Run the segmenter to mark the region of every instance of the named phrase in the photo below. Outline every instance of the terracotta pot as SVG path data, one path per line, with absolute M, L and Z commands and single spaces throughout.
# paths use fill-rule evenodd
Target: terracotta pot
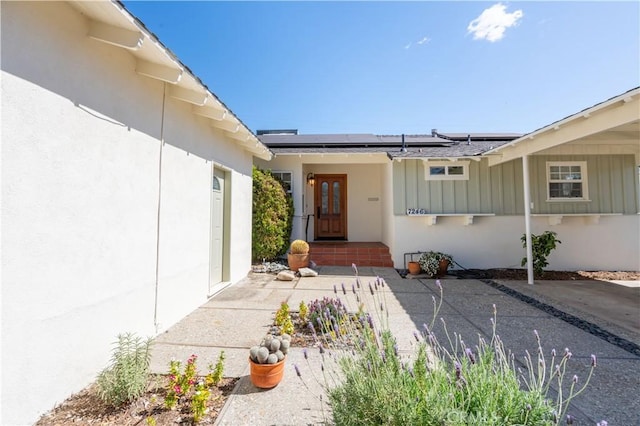
M 438 271 L 436 275 L 437 277 L 441 277 L 446 275 L 450 264 L 449 260 L 445 259 L 441 259 L 439 262 L 439 266 Z
M 415 275 L 419 274 L 421 272 L 421 268 L 419 262 L 414 261 L 410 261 L 409 263 L 408 261 L 408 269 L 410 274 Z
M 309 253 L 303 254 L 294 254 L 288 253 L 288 261 L 289 269 L 293 271 L 297 271 L 301 268 L 309 267 L 309 261 L 310 257 Z
M 284 367 L 286 358 L 274 364 L 260 364 L 254 363 L 249 357 L 250 367 L 250 378 L 252 382 L 256 387 L 264 389 L 269 389 L 277 386 L 282 379 L 284 374 Z

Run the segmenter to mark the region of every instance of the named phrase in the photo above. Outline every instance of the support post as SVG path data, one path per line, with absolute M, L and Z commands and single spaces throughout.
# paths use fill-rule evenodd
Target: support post
M 528 284 L 534 285 L 533 262 L 531 230 L 530 194 L 530 185 L 529 172 L 528 155 L 524 155 L 522 158 L 523 170 L 524 201 L 525 223 L 526 252 L 527 262 L 527 272 Z

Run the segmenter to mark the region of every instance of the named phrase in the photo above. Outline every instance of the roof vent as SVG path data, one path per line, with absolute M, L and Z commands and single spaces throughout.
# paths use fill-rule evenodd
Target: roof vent
M 467 136 L 467 145 L 470 145 L 471 143 L 471 137 L 469 133 Z
M 407 151 L 405 143 L 405 135 L 403 134 L 401 135 L 402 145 L 401 152 L 406 153 Z
M 431 129 L 431 135 L 432 137 L 436 137 L 438 136 L 437 133 L 437 129 Z

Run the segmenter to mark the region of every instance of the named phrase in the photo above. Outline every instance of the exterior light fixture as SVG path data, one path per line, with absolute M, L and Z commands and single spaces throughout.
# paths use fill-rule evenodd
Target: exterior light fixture
M 313 186 L 315 183 L 315 179 L 313 173 L 308 173 L 307 176 L 307 184 L 310 184 L 308 185 Z

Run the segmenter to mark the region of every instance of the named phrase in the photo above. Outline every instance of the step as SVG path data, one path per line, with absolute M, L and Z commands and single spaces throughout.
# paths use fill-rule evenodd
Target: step
M 393 262 L 388 247 L 381 243 L 359 243 L 355 242 L 341 243 L 316 243 L 310 243 L 311 248 L 310 250 L 311 260 L 320 266 L 350 266 L 355 263 L 358 266 L 367 266 L 394 267 Z

